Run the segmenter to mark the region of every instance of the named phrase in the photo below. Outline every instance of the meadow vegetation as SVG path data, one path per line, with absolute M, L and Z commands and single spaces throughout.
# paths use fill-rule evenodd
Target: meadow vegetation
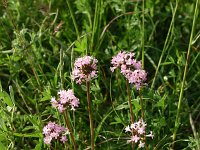
M 143 149 L 156 150 L 166 150 L 170 149 L 179 150 L 200 150 L 200 56 L 200 33 L 199 0 L 58 0 L 0 0 L 0 150 L 37 150 L 50 149 L 54 150 L 71 149 L 84 150 L 88 149 L 111 150 Z M 48 132 L 50 128 L 56 132 L 57 139 L 49 139 Z M 126 66 L 122 66 L 130 59 Z M 127 68 L 132 71 L 127 73 Z M 135 78 L 131 78 L 133 74 Z

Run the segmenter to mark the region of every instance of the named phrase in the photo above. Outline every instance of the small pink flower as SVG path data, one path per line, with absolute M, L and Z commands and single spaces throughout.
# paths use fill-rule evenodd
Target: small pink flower
M 66 90 L 60 90 L 58 93 L 58 94 L 60 98 L 60 103 L 63 104 L 67 103 L 69 101 L 68 96 L 68 94 Z
M 139 126 L 144 127 L 147 125 L 142 118 L 138 121 Z
M 52 97 L 51 99 L 51 103 L 54 108 L 56 108 L 58 106 L 58 102 L 56 101 L 55 97 Z
M 154 135 L 153 135 L 152 131 L 149 132 L 151 133 L 145 136 L 147 137 L 151 137 L 153 140 Z
M 62 137 L 61 135 L 60 141 L 64 143 L 67 141 L 67 138 L 64 134 Z
M 62 104 L 58 104 L 57 109 L 58 107 L 58 111 L 62 113 L 65 109 L 63 105 Z
M 145 127 L 139 127 L 138 130 L 137 130 L 140 135 L 144 134 L 145 132 Z
M 49 145 L 51 143 L 52 137 L 50 136 L 46 136 L 44 139 L 44 143 Z
M 47 126 L 46 125 L 43 129 L 43 134 L 50 134 L 48 133 L 52 130 Z
M 50 135 L 51 137 L 57 139 L 59 135 L 58 132 L 52 132 Z
M 134 122 L 136 123 L 131 124 L 131 129 L 137 130 L 135 129 L 137 129 L 139 125 L 138 122 Z
M 140 141 L 139 146 L 138 144 L 139 148 L 144 148 L 145 144 L 145 143 Z
M 131 136 L 131 142 L 133 142 L 137 143 L 140 139 L 141 138 L 136 135 L 132 135 L 134 136 Z
M 129 125 L 125 128 L 125 132 L 131 132 L 130 126 Z
M 55 127 L 56 123 L 54 122 L 49 122 L 47 126 L 51 129 L 53 129 Z

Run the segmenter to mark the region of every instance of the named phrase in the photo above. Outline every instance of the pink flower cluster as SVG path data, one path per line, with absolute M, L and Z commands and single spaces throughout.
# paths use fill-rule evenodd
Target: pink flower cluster
M 61 90 L 58 92 L 59 98 L 57 101 L 55 97 L 53 97 L 51 98 L 51 102 L 53 107 L 58 109 L 60 111 L 58 112 L 62 112 L 67 108 L 65 107 L 71 106 L 71 110 L 75 110 L 75 107 L 78 107 L 79 103 L 80 103 L 78 98 L 76 97 L 75 97 L 74 93 L 70 88 L 69 90 L 65 91 L 67 90 Z
M 51 142 L 53 139 L 57 139 L 64 143 L 68 140 L 67 139 L 66 135 L 71 133 L 69 133 L 69 130 L 62 126 L 62 127 L 57 124 L 54 122 L 50 122 L 45 126 L 44 126 L 43 130 L 43 134 L 45 135 L 44 139 L 44 143 L 47 144 L 51 144 Z
M 134 84 L 138 90 L 143 84 L 143 82 L 147 80 L 147 74 L 145 70 L 142 70 L 141 61 L 136 61 L 135 57 L 134 59 L 135 54 L 130 52 L 122 52 L 120 51 L 117 55 L 112 57 L 111 64 L 114 66 L 110 68 L 113 73 L 115 69 L 120 68 L 122 74 L 128 79 L 129 83 Z
M 91 80 L 92 78 L 97 76 L 97 65 L 96 65 L 98 61 L 98 60 L 90 56 L 86 56 L 79 58 L 75 60 L 74 67 L 74 68 L 72 72 L 72 79 L 76 81 L 76 83 L 81 84 L 82 82 L 86 82 Z
M 140 142 L 139 143 L 138 147 L 141 148 L 143 148 L 145 145 L 144 140 L 144 136 L 153 138 L 154 134 L 153 136 L 152 131 L 150 131 L 150 134 L 146 135 L 145 128 L 147 124 L 144 124 L 146 123 L 142 120 L 144 119 L 140 119 L 139 121 L 134 123 L 129 126 L 129 125 L 125 128 L 125 132 L 132 132 L 135 134 L 131 136 L 130 140 L 127 140 L 128 143 L 132 142 L 136 143 Z

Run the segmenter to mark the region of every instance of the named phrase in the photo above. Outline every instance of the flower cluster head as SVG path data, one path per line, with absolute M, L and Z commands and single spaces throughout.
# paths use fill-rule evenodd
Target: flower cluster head
M 57 101 L 55 97 L 53 97 L 51 98 L 51 102 L 53 107 L 58 109 L 60 111 L 58 112 L 62 112 L 67 108 L 65 107 L 71 106 L 71 110 L 75 110 L 75 107 L 78 107 L 79 103 L 80 103 L 78 98 L 76 97 L 75 97 L 74 93 L 70 88 L 69 90 L 65 91 L 67 90 L 61 90 L 58 92 L 59 98 Z
M 117 55 L 112 57 L 111 64 L 114 66 L 110 68 L 113 73 L 115 69 L 119 68 L 121 71 L 121 72 L 131 84 L 135 84 L 136 88 L 139 89 L 147 79 L 147 74 L 145 70 L 142 70 L 142 68 L 141 61 L 137 61 L 135 58 L 135 53 L 127 52 L 122 52 L 120 51 Z
M 150 131 L 150 134 L 146 135 L 145 129 L 147 124 L 142 120 L 144 119 L 140 119 L 139 121 L 134 123 L 129 126 L 129 125 L 125 128 L 125 132 L 131 132 L 135 133 L 129 138 L 131 139 L 127 140 L 128 143 L 132 142 L 137 143 L 139 142 L 139 146 L 138 144 L 139 148 L 140 148 L 144 147 L 145 143 L 144 142 L 145 137 L 151 137 L 153 139 L 154 134 L 153 136 L 152 131 Z
M 51 142 L 53 139 L 57 139 L 61 141 L 63 143 L 64 143 L 68 140 L 67 139 L 66 135 L 71 133 L 69 133 L 69 130 L 62 126 L 62 127 L 57 124 L 54 122 L 50 122 L 45 126 L 44 126 L 43 130 L 43 134 L 45 135 L 44 139 L 44 143 L 47 144 L 51 144 Z
M 76 83 L 81 84 L 83 82 L 85 82 L 89 81 L 93 78 L 97 76 L 97 62 L 99 61 L 91 56 L 83 56 L 85 57 L 78 58 L 76 59 L 74 64 L 74 68 L 72 72 L 72 79 L 76 81 Z

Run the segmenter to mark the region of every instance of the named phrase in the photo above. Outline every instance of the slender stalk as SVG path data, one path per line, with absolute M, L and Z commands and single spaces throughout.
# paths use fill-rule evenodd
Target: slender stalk
M 131 102 L 130 93 L 130 89 L 128 80 L 126 80 L 126 85 L 128 97 L 128 103 L 130 111 L 131 119 L 131 124 L 135 123 L 134 122 L 134 115 Z M 132 150 L 134 150 L 134 142 L 132 142 Z M 134 131 L 132 128 L 132 136 L 134 136 Z
M 143 104 L 142 95 L 141 89 L 139 89 L 139 94 L 140 100 L 141 110 L 141 114 L 143 121 L 144 119 L 144 108 Z
M 64 57 L 64 53 L 63 48 L 62 46 L 60 49 L 60 62 L 59 66 L 60 74 L 61 88 L 62 89 L 64 89 L 64 75 L 63 71 L 64 65 L 64 59 L 63 61 Z M 65 113 L 67 112 L 65 110 L 63 114 L 64 116 L 65 122 L 70 133 L 70 136 L 73 143 L 74 150 L 77 150 L 76 142 L 74 136 L 73 137 L 73 133 L 70 123 L 69 118 L 67 114 L 69 112 Z
M 157 66 L 153 80 L 151 85 L 151 89 L 153 89 L 155 84 L 155 81 L 157 77 L 158 73 L 158 71 L 161 65 L 162 59 L 167 49 L 170 42 L 170 37 L 171 37 L 170 33 L 173 31 L 173 27 L 175 18 L 175 16 L 178 6 L 179 0 L 176 0 L 176 5 L 174 11 L 172 13 L 172 18 L 169 29 L 167 35 L 167 37 L 166 37 L 162 52 Z
M 86 82 L 87 91 L 87 95 L 88 109 L 89 115 L 90 127 L 91 141 L 91 150 L 94 150 L 94 131 L 93 124 L 92 113 L 91 106 L 90 91 L 90 82 Z
M 94 40 L 94 39 L 97 27 L 99 16 L 99 6 L 98 8 L 99 4 L 99 1 L 101 0 L 96 0 L 95 8 L 94 19 L 92 29 L 92 33 L 90 48 L 89 54 L 93 51 L 93 47 L 94 45 L 93 46 Z
M 67 0 L 67 4 L 71 15 L 72 19 L 75 29 L 77 36 L 78 39 L 80 39 L 80 36 L 77 24 L 74 16 L 72 11 L 71 6 L 69 2 L 69 0 Z
M 126 80 L 126 85 L 128 97 L 128 103 L 130 111 L 131 117 L 131 123 L 134 123 L 134 115 L 131 102 L 130 93 L 130 89 L 128 80 Z
M 65 122 L 70 133 L 70 136 L 73 143 L 74 150 L 77 150 L 76 142 L 74 137 L 73 134 L 71 126 L 69 120 L 68 116 L 65 110 L 63 114 L 64 116 Z
M 74 49 L 72 46 L 71 53 L 71 68 L 75 67 L 73 66 L 74 58 Z M 75 116 L 75 111 L 73 111 L 73 124 L 74 122 L 73 126 L 75 127 L 76 123 Z M 74 83 L 71 77 L 71 85 L 74 92 Z M 76 131 L 74 127 L 74 134 L 76 134 Z
M 174 142 L 176 139 L 176 134 L 180 124 L 180 113 L 181 105 L 183 97 L 184 87 L 187 73 L 189 61 L 191 48 L 192 44 L 193 37 L 195 25 L 196 24 L 196 20 L 198 15 L 197 11 L 198 13 L 198 8 L 199 0 L 197 0 L 196 3 L 195 10 L 193 18 L 193 22 L 191 31 L 189 43 L 188 48 L 186 62 L 184 70 L 183 78 L 182 80 L 180 93 L 179 98 L 179 100 L 177 108 L 177 112 L 176 117 L 174 130 L 173 135 L 173 143 L 174 143 Z M 173 149 L 174 145 L 174 144 L 172 146 Z
M 145 33 L 144 26 L 144 13 L 145 1 L 143 0 L 142 3 L 142 38 L 141 42 L 143 43 L 141 43 L 142 47 L 142 68 L 144 68 L 144 31 Z
M 190 123 L 193 133 L 197 147 L 198 150 L 200 150 L 200 143 L 198 142 L 199 138 L 198 133 L 197 134 L 196 129 L 192 118 L 192 114 L 190 112 L 189 117 Z
M 60 51 L 60 62 L 59 66 L 60 70 L 59 68 L 60 72 L 60 77 L 61 85 L 61 89 L 65 88 L 64 87 L 64 82 L 63 69 L 64 65 L 63 56 L 64 56 L 63 52 L 63 48 L 61 46 Z
M 139 90 L 140 103 L 141 107 L 141 114 L 143 121 L 144 119 L 144 105 L 143 105 L 142 92 L 140 88 Z M 148 150 L 148 148 L 146 144 L 146 137 L 144 136 L 145 149 Z

